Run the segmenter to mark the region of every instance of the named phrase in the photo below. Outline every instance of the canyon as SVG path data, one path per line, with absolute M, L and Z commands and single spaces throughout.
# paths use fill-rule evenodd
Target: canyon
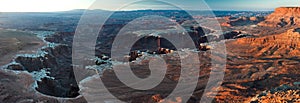
M 112 100 L 108 97 L 111 93 L 117 98 L 125 102 L 138 103 L 142 102 L 147 103 L 163 102 L 172 103 L 179 103 L 182 97 L 177 97 L 166 100 L 164 98 L 168 96 L 176 86 L 179 81 L 179 77 L 184 76 L 180 74 L 181 70 L 180 59 L 178 54 L 185 53 L 187 58 L 193 58 L 196 53 L 199 57 L 200 64 L 196 64 L 191 63 L 186 66 L 196 66 L 200 68 L 200 73 L 189 71 L 190 75 L 199 75 L 196 88 L 187 103 L 196 103 L 200 101 L 202 96 L 213 99 L 213 102 L 239 103 L 244 102 L 252 103 L 263 102 L 269 102 L 277 98 L 282 98 L 286 95 L 291 94 L 297 94 L 288 98 L 289 101 L 296 102 L 299 97 L 299 89 L 297 84 L 300 80 L 300 73 L 299 69 L 300 57 L 300 23 L 298 15 L 300 11 L 299 7 L 282 7 L 276 9 L 273 13 L 265 17 L 254 16 L 248 17 L 232 18 L 224 17 L 228 22 L 222 26 L 231 29 L 218 35 L 203 35 L 207 32 L 211 33 L 215 32 L 199 27 L 189 26 L 185 28 L 195 43 L 197 50 L 184 51 L 176 49 L 168 40 L 162 39 L 158 42 L 157 37 L 151 36 L 143 38 L 134 44 L 127 56 L 132 58 L 128 64 L 135 75 L 141 78 L 147 78 L 151 73 L 149 70 L 149 61 L 159 57 L 165 60 L 167 65 L 165 77 L 158 86 L 149 90 L 136 90 L 127 86 L 120 81 L 116 75 L 113 67 L 124 65 L 110 59 L 110 51 L 115 34 L 124 26 L 120 24 L 107 24 L 100 33 L 95 47 L 96 51 L 95 60 L 85 60 L 84 67 L 72 65 L 72 41 L 74 36 L 74 32 L 57 32 L 54 34 L 45 36 L 45 46 L 40 49 L 38 53 L 30 55 L 18 55 L 0 71 L 0 100 L 9 103 L 15 102 L 26 103 L 42 102 L 67 103 L 80 103 L 106 101 Z M 211 76 L 218 76 L 217 70 L 212 69 L 215 65 L 210 61 L 221 62 L 226 60 L 226 64 L 216 66 L 225 66 L 224 79 L 220 82 L 220 87 L 216 88 L 211 88 L 214 92 L 203 93 L 204 91 Z M 210 52 L 214 49 L 218 50 L 218 45 L 212 45 L 208 39 L 216 44 L 224 42 L 226 45 L 226 58 L 223 58 L 222 53 L 214 52 Z M 110 94 L 105 93 L 99 90 L 98 83 L 101 79 Z M 76 79 L 74 73 L 74 68 L 78 70 L 85 78 Z M 257 25 L 257 27 L 246 30 L 239 30 L 239 26 L 250 26 Z M 250 30 L 255 28 L 257 35 L 251 34 Z M 217 82 L 219 78 L 211 78 Z M 187 20 L 180 23 L 192 22 Z M 275 31 L 274 28 L 280 28 Z M 185 85 L 189 86 L 189 82 Z

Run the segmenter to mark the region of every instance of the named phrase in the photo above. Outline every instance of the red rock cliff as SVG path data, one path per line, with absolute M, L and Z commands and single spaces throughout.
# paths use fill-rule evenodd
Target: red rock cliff
M 258 24 L 258 25 L 263 26 L 276 27 L 293 26 L 300 26 L 300 7 L 279 7 L 281 8 L 276 8 L 274 12 L 268 16 L 267 15 L 266 20 Z
M 239 45 L 247 46 L 249 49 L 248 48 L 247 52 L 253 55 L 254 56 L 271 56 L 269 55 L 276 56 L 281 56 L 285 55 L 290 56 L 299 56 L 300 54 L 300 48 L 299 50 L 300 44 L 300 33 L 299 35 L 300 29 L 298 28 L 296 29 L 291 29 L 284 33 L 276 35 L 273 35 L 256 38 L 246 38 L 238 39 L 235 43 Z

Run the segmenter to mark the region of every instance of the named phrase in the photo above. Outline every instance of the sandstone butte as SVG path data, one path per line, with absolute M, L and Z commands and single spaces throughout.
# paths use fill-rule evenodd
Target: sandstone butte
M 258 25 L 262 26 L 277 27 L 292 26 L 297 25 L 295 26 L 300 26 L 300 7 L 278 7 L 280 8 L 276 8 L 274 12 L 265 18 L 265 21 L 259 23 Z

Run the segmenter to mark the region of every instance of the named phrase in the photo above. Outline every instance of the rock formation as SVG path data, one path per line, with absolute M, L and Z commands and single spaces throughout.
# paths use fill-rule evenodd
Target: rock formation
M 127 86 L 120 81 L 116 75 L 114 69 L 106 69 L 101 76 L 102 77 L 94 76 L 83 81 L 78 85 L 83 88 L 80 90 L 80 94 L 89 96 L 88 99 L 92 102 L 93 100 L 98 102 L 105 101 L 109 101 L 108 94 L 104 92 L 99 92 L 100 86 L 94 86 L 99 84 L 98 80 L 101 79 L 108 90 L 112 94 L 117 98 L 125 102 L 138 103 L 142 102 L 147 103 L 163 102 L 170 103 L 176 103 L 180 101 L 181 97 L 177 97 L 170 99 L 172 100 L 167 100 L 163 101 L 163 99 L 169 95 L 174 89 L 179 81 L 179 77 L 185 77 L 188 75 L 201 75 L 199 82 L 198 81 L 197 92 L 193 96 L 190 101 L 195 101 L 189 103 L 195 103 L 199 102 L 199 95 L 202 95 L 208 79 L 210 70 L 209 59 L 210 54 L 203 52 L 199 52 L 199 56 L 201 56 L 200 61 L 201 59 L 200 65 L 191 63 L 186 65 L 194 66 L 198 66 L 201 68 L 201 72 L 199 73 L 191 71 L 190 73 L 186 74 L 181 74 L 181 69 L 180 58 L 177 50 L 176 52 L 163 55 L 157 55 L 166 61 L 167 67 L 167 72 L 165 77 L 159 85 L 149 90 L 142 90 L 144 91 L 134 89 Z M 130 64 L 132 70 L 135 75 L 141 78 L 147 78 L 151 74 L 148 67 L 149 60 L 154 60 L 158 57 L 150 58 L 145 58 L 138 60 L 140 61 L 132 62 Z M 193 58 L 194 55 L 187 54 L 184 60 L 187 58 Z M 183 85 L 190 85 L 187 81 L 187 83 Z M 157 71 L 161 71 L 160 67 Z M 123 70 L 118 72 L 124 72 Z M 118 66 L 123 65 L 122 63 Z
M 268 91 L 266 91 L 258 95 L 257 97 L 253 98 L 252 99 L 251 103 L 258 103 L 256 102 L 263 103 L 277 102 L 276 103 L 282 102 L 299 103 L 300 101 L 300 88 L 298 87 L 286 85 L 282 85 L 282 86 L 276 88 Z
M 68 99 L 64 98 L 58 98 L 53 96 L 49 96 L 44 94 L 37 91 L 34 87 L 36 87 L 36 81 L 34 77 L 31 73 L 29 73 L 26 71 L 21 71 L 15 72 L 17 71 L 1 69 L 0 72 L 0 95 L 1 93 L 0 99 L 1 103 L 86 103 L 85 99 L 81 96 L 76 97 Z M 46 90 L 51 90 L 48 88 L 43 88 Z
M 264 17 L 256 16 L 252 17 L 243 17 L 237 18 L 235 19 L 226 17 L 224 18 L 227 22 L 222 23 L 221 26 L 231 27 L 234 26 L 240 26 L 251 25 L 256 24 L 264 20 Z
M 300 7 L 279 7 L 281 8 L 276 8 L 274 12 L 268 16 L 267 15 L 266 20 L 258 24 L 258 25 L 263 26 L 273 27 L 277 27 L 294 26 L 300 26 Z
M 48 102 L 87 103 L 81 95 L 88 95 L 85 98 L 94 102 L 98 100 L 110 99 L 112 98 L 106 98 L 106 94 L 99 89 L 98 80 L 101 79 L 111 94 L 126 102 L 139 103 L 142 101 L 147 103 L 156 102 L 181 102 L 181 97 L 176 97 L 169 100 L 161 100 L 166 97 L 173 91 L 181 77 L 188 75 L 200 76 L 197 81 L 198 83 L 189 103 L 195 103 L 199 102 L 202 96 L 214 98 L 214 102 L 238 103 L 246 101 L 265 91 L 281 85 L 299 81 L 300 75 L 299 66 L 300 62 L 300 50 L 299 48 L 300 28 L 291 29 L 286 32 L 275 35 L 269 35 L 261 37 L 241 38 L 247 36 L 238 31 L 233 31 L 220 35 L 199 35 L 202 29 L 193 27 L 189 33 L 199 47 L 205 49 L 202 51 L 197 51 L 200 60 L 200 64 L 196 64 L 190 63 L 185 65 L 192 67 L 196 66 L 201 69 L 199 73 L 190 70 L 188 74 L 181 74 L 181 58 L 178 57 L 178 51 L 174 51 L 173 46 L 167 40 L 162 39 L 162 48 L 158 54 L 165 54 L 163 55 L 156 55 L 165 60 L 167 65 L 167 73 L 161 84 L 150 90 L 136 90 L 127 86 L 118 79 L 113 68 L 103 66 L 106 62 L 100 61 L 103 59 L 109 60 L 109 57 L 102 57 L 93 63 L 102 66 L 103 71 L 99 77 L 98 72 L 91 77 L 85 78 L 77 85 L 73 74 L 71 57 L 72 51 L 71 46 L 73 33 L 59 33 L 45 39 L 50 42 L 61 44 L 53 47 L 42 48 L 42 51 L 47 52 L 43 55 L 34 57 L 21 56 L 15 57 L 15 63 L 7 66 L 8 70 L 21 71 L 17 74 L 4 72 L 0 70 L 0 94 L 1 92 L 0 101 L 11 103 L 16 102 L 22 103 L 26 102 Z M 212 86 L 206 84 L 209 79 L 217 79 L 210 77 L 210 73 L 214 76 L 219 75 L 218 71 L 212 69 L 211 61 L 220 62 L 224 60 L 221 55 L 213 55 L 205 50 L 212 47 L 200 44 L 208 42 L 207 38 L 217 42 L 226 39 L 230 39 L 226 43 L 228 53 L 224 81 L 223 79 L 220 88 L 213 88 L 213 90 L 218 90 L 218 92 L 211 92 L 203 94 L 206 86 Z M 141 78 L 146 78 L 152 73 L 149 70 L 149 61 L 153 59 L 148 56 L 143 56 L 149 58 L 137 58 L 141 55 L 137 52 L 132 52 L 130 57 L 139 60 L 129 63 L 134 74 Z M 148 50 L 157 50 L 157 40 L 154 36 L 140 39 L 133 47 L 132 51 L 147 49 Z M 109 54 L 109 50 L 114 36 L 107 29 L 106 34 L 111 34 L 108 36 L 103 36 L 102 43 L 98 43 L 96 47 L 97 51 L 96 56 L 105 54 Z M 48 76 L 54 78 L 41 78 L 41 81 L 34 81 L 29 73 L 38 71 L 47 68 Z M 242 17 L 233 22 L 234 25 L 241 25 L 248 24 L 248 21 L 260 21 L 260 18 L 254 17 Z M 279 24 L 284 26 L 290 24 L 297 24 L 295 17 L 291 22 L 281 18 L 275 25 Z M 28 87 L 35 82 L 37 82 L 37 88 Z M 183 58 L 193 58 L 194 55 L 188 55 Z M 293 15 L 297 14 L 289 12 L 282 14 Z M 288 91 L 279 91 L 280 96 Z M 219 49 L 214 45 L 212 49 Z M 114 66 L 119 66 L 124 64 L 120 63 Z M 293 12 L 300 12 L 296 10 L 290 10 Z M 234 20 L 234 18 L 228 18 L 228 20 Z M 190 87 L 188 83 L 183 85 Z M 276 10 L 279 12 L 284 12 L 281 10 Z M 231 39 L 242 38 L 237 40 Z M 270 92 L 268 95 L 273 96 Z
M 233 103 L 248 102 L 258 94 L 262 93 L 263 91 L 267 91 L 280 86 L 284 84 L 290 84 L 299 81 L 298 77 L 300 77 L 298 68 L 300 51 L 299 48 L 299 38 L 300 36 L 299 31 L 300 29 L 296 28 L 295 29 L 291 29 L 284 33 L 273 35 L 269 35 L 260 37 L 242 38 L 226 42 L 228 56 L 227 57 L 226 75 L 223 82 L 222 87 L 219 88 L 220 91 L 216 97 L 216 102 L 224 102 Z M 278 91 L 281 92 L 276 94 L 270 93 L 266 98 L 273 96 L 279 96 L 275 98 L 280 98 L 284 95 L 276 95 L 286 93 L 289 91 Z M 255 101 L 252 103 L 257 103 L 262 101 Z
M 259 56 L 299 56 L 300 54 L 300 48 L 299 50 L 300 42 L 300 28 L 295 28 L 297 29 L 291 29 L 284 33 L 276 35 L 273 35 L 255 38 L 246 38 L 238 39 L 235 43 L 240 45 L 247 46 L 247 48 L 251 48 L 252 49 L 246 50 L 247 53 L 245 54 L 251 54 L 256 57 Z
M 48 76 L 53 78 L 54 79 L 48 78 L 41 78 L 41 81 L 37 81 L 37 86 L 35 89 L 40 92 L 47 95 L 59 97 L 76 97 L 80 94 L 78 94 L 79 89 L 76 82 L 73 71 L 71 56 L 72 52 L 72 49 L 69 42 L 70 42 L 69 37 L 72 37 L 71 33 L 58 33 L 50 37 L 47 37 L 45 40 L 52 43 L 49 44 L 40 50 L 38 54 L 19 55 L 14 58 L 14 63 L 7 65 L 6 69 L 14 70 L 19 71 L 27 71 L 31 73 L 36 72 L 47 69 L 46 71 L 49 72 Z M 58 39 L 53 39 L 53 38 L 57 38 Z

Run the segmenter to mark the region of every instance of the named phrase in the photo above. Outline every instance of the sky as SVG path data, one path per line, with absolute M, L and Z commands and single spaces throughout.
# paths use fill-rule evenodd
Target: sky
M 130 4 L 138 0 L 99 0 L 95 3 L 96 0 L 0 0 L 0 12 L 45 12 L 62 11 L 66 11 L 76 9 L 88 9 L 88 8 L 93 9 L 116 10 L 120 10 L 121 7 L 128 5 L 124 10 L 141 9 L 150 9 L 154 8 L 165 9 L 172 9 L 173 6 L 162 4 L 152 2 L 155 0 L 146 0 L 146 2 L 140 2 L 137 4 Z M 204 0 L 210 8 L 214 10 L 252 10 L 256 11 L 265 10 L 272 10 L 277 7 L 294 6 L 300 6 L 300 0 Z M 200 0 L 161 0 L 175 5 L 181 8 L 192 10 L 200 10 L 202 6 Z M 93 3 L 95 5 L 91 8 L 90 7 Z

